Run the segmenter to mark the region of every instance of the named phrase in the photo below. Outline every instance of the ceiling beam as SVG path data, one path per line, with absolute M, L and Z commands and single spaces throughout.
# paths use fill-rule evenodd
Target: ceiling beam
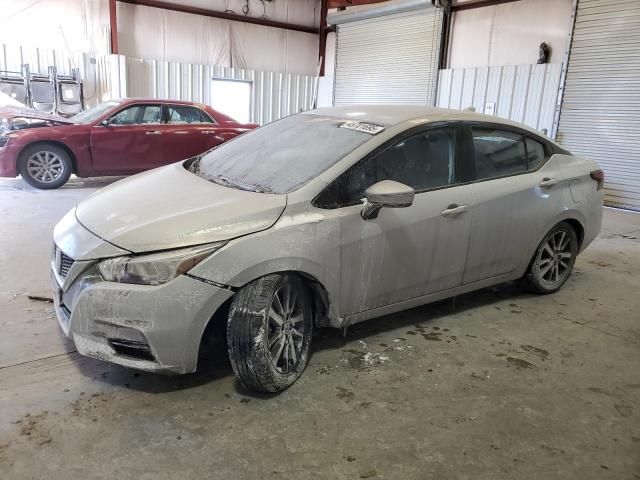
M 197 7 L 181 5 L 158 0 L 117 0 L 123 3 L 125 3 L 162 9 L 205 16 L 210 17 L 270 27 L 315 34 L 319 34 L 319 29 L 315 27 L 295 24 L 248 16 L 227 12 L 223 12 Z
M 498 5 L 502 4 L 515 2 L 521 0 L 472 0 L 467 2 L 456 2 L 451 5 L 451 11 L 454 12 L 467 10 L 485 7 Z
M 328 0 L 328 8 L 341 8 L 348 7 L 365 5 L 379 3 L 383 2 L 388 0 Z

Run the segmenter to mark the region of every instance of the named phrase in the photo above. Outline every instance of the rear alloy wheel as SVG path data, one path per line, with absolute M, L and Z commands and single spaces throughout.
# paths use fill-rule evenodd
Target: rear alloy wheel
M 562 287 L 571 274 L 577 254 L 578 246 L 577 235 L 574 228 L 567 223 L 563 222 L 554 227 L 543 240 L 539 246 L 528 270 L 524 278 L 529 289 L 537 293 L 553 293 Z
M 227 339 L 230 360 L 235 374 L 246 389 L 262 392 L 276 392 L 284 390 L 296 381 L 303 371 L 307 364 L 313 324 L 309 291 L 299 277 L 293 274 L 272 274 L 250 283 L 237 292 L 231 305 L 227 329 Z
M 72 165 L 69 156 L 66 151 L 56 145 L 48 144 L 40 144 L 27 148 L 21 153 L 19 161 L 19 171 L 24 180 L 35 188 L 44 189 L 55 189 L 65 184 L 71 175 Z

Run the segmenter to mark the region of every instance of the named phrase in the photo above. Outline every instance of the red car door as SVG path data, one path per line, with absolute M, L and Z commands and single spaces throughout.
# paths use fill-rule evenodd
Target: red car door
M 95 169 L 102 174 L 127 174 L 153 168 L 165 164 L 165 146 L 166 126 L 162 122 L 162 108 L 160 104 L 145 103 L 127 106 L 110 117 L 106 121 L 92 127 L 90 144 L 92 157 Z
M 227 139 L 219 133 L 219 126 L 208 114 L 196 106 L 184 105 L 166 105 L 167 129 L 165 139 L 165 163 L 170 163 L 190 158 L 206 151 L 218 145 Z

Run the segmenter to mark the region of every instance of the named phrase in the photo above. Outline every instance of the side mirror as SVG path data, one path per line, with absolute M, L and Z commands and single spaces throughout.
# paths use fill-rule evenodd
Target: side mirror
M 364 205 L 360 216 L 365 220 L 377 218 L 380 209 L 385 208 L 402 208 L 411 206 L 415 195 L 414 189 L 404 184 L 389 180 L 384 180 L 373 185 L 368 188 L 365 193 L 366 197 Z

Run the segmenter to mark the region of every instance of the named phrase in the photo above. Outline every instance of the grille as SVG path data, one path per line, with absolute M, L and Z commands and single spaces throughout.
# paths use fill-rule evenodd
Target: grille
M 73 259 L 62 252 L 60 252 L 61 256 L 60 265 L 60 275 L 65 279 L 67 275 L 74 262 L 74 260 Z
M 118 354 L 142 360 L 155 361 L 155 359 L 148 344 L 144 342 L 124 339 L 109 339 L 108 341 L 111 346 Z

